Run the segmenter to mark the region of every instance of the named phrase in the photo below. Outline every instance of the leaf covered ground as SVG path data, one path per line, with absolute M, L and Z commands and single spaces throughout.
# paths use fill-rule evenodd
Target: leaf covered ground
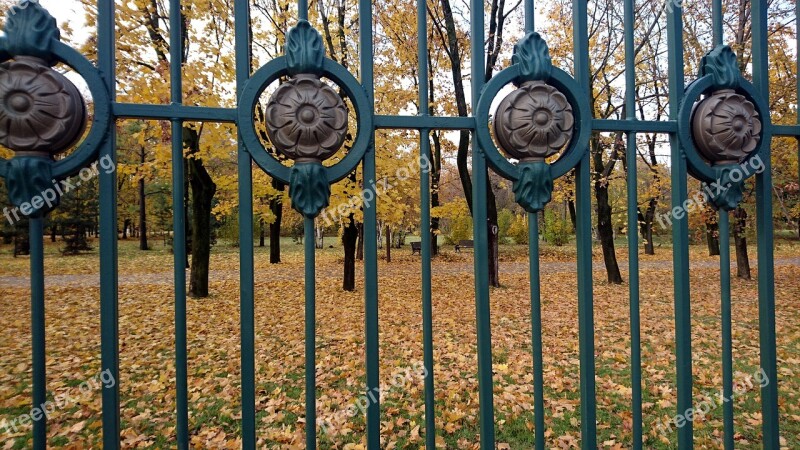
M 167 448 L 175 446 L 174 307 L 172 293 L 172 257 L 159 242 L 151 252 L 138 252 L 132 242 L 120 243 L 120 392 L 122 408 L 122 445 L 127 448 Z M 101 448 L 100 389 L 82 390 L 82 384 L 100 374 L 99 296 L 96 253 L 70 258 L 57 257 L 57 246 L 47 246 L 47 362 L 49 395 L 70 398 L 50 416 L 48 435 L 52 447 Z M 262 448 L 303 448 L 304 422 L 303 264 L 301 247 L 285 243 L 282 265 L 269 265 L 267 249 L 256 248 L 256 345 L 258 436 Z M 240 409 L 238 259 L 235 248 L 219 244 L 212 259 L 211 298 L 188 300 L 190 439 L 195 448 L 240 448 Z M 437 444 L 443 448 L 478 448 L 478 398 L 475 317 L 470 253 L 455 255 L 449 247 L 434 263 L 433 294 Z M 356 293 L 341 291 L 341 250 L 336 248 L 318 252 L 317 371 L 318 416 L 333 424 L 320 434 L 319 448 L 362 448 L 365 423 L 360 413 L 350 417 L 342 413 L 360 397 L 364 389 L 364 306 L 360 263 Z M 393 252 L 393 262 L 380 261 L 380 331 L 382 396 L 382 436 L 384 448 L 421 448 L 425 440 L 423 378 L 407 374 L 422 358 L 422 325 L 418 258 L 407 248 Z M 533 402 L 529 288 L 524 247 L 502 248 L 501 288 L 492 290 L 492 336 L 496 425 L 499 448 L 532 448 Z M 577 448 L 580 444 L 580 393 L 576 279 L 573 248 L 543 247 L 542 277 L 545 401 L 548 448 Z M 675 448 L 675 433 L 658 434 L 658 423 L 675 414 L 676 401 L 671 256 L 669 248 L 659 248 L 655 256 L 642 256 L 641 292 L 644 416 L 647 448 Z M 628 448 L 631 442 L 631 407 L 628 285 L 608 285 L 597 266 L 594 275 L 595 345 L 599 447 Z M 13 259 L 4 251 L 0 258 L 0 418 L 10 421 L 30 411 L 30 317 L 26 258 Z M 775 273 L 782 447 L 800 449 L 800 263 L 800 244 L 777 242 Z M 693 247 L 691 268 L 694 396 L 696 403 L 721 388 L 719 283 L 716 259 L 704 256 L 702 247 Z M 735 381 L 745 380 L 759 368 L 757 282 L 734 279 L 732 288 Z M 760 397 L 757 384 L 736 398 L 736 448 L 760 448 Z M 722 441 L 722 406 L 694 422 L 697 448 L 719 448 Z M 30 447 L 30 424 L 0 434 L 0 448 Z

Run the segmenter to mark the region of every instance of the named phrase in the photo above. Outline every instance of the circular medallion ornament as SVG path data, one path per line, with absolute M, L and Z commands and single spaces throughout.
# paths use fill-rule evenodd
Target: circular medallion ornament
M 44 61 L 34 57 L 18 57 L 11 61 L 0 65 L 0 144 L 19 152 L 28 152 L 52 155 L 59 153 L 74 144 L 82 135 L 86 125 L 87 115 L 83 98 L 74 84 L 59 73 L 50 68 Z
M 556 153 L 570 141 L 574 126 L 574 119 L 571 106 L 564 94 L 554 87 L 542 81 L 527 81 L 504 98 L 498 107 L 494 120 L 494 131 L 501 148 L 509 155 L 522 161 L 542 160 Z
M 266 120 L 267 130 L 270 140 L 281 153 L 293 160 L 314 160 L 319 161 L 329 158 L 342 146 L 346 137 L 348 121 L 348 111 L 341 98 L 332 88 L 313 75 L 298 75 L 279 86 L 270 99 L 266 109 Z
M 756 149 L 760 138 L 762 126 L 759 116 L 753 103 L 743 96 L 732 90 L 724 89 L 713 93 L 696 105 L 692 118 L 692 133 L 697 149 L 705 159 L 713 163 L 741 161 Z

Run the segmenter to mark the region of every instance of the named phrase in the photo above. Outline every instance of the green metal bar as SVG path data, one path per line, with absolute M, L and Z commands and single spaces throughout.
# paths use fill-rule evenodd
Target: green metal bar
M 577 270 L 579 321 L 579 334 L 582 448 L 587 450 L 596 448 L 596 416 L 594 338 L 592 270 L 591 201 L 591 169 L 588 149 L 584 149 L 584 155 L 576 169 L 576 206 Z M 588 11 L 587 2 L 583 0 L 573 0 L 573 33 L 575 70 L 575 77 L 579 84 L 591 90 L 588 39 Z
M 119 118 L 131 118 L 147 120 L 167 120 L 180 119 L 186 121 L 195 121 L 218 122 L 234 123 L 236 120 L 237 110 L 234 108 L 223 108 L 190 106 L 175 104 L 164 105 L 121 103 L 112 103 L 112 111 L 115 116 Z
M 422 115 L 414 116 L 376 115 L 374 118 L 375 129 L 443 129 L 450 130 L 475 129 L 475 121 L 473 117 L 451 117 Z
M 534 0 L 524 0 L 525 31 L 526 33 L 535 31 L 535 15 Z
M 775 318 L 773 231 L 771 148 L 767 145 L 761 155 L 765 169 L 756 176 L 756 186 L 755 190 L 758 254 L 758 280 L 760 363 L 768 381 L 761 389 L 762 405 L 763 449 L 777 450 L 780 446 L 779 437 L 778 389 Z M 752 2 L 752 53 L 753 83 L 756 89 L 769 104 L 769 60 L 767 35 L 768 31 L 767 17 L 768 9 L 766 2 Z
M 692 363 L 691 340 L 691 323 L 689 271 L 688 232 L 688 219 L 684 214 L 681 218 L 673 217 L 673 258 L 676 347 L 677 403 L 677 414 L 685 414 L 692 406 Z M 684 90 L 682 9 L 679 3 L 667 12 L 669 96 L 669 117 L 673 120 L 677 119 L 678 110 Z M 685 161 L 675 133 L 670 133 L 671 161 L 671 187 L 672 207 L 682 208 L 682 204 L 687 197 L 687 170 Z M 687 450 L 693 449 L 693 421 L 686 421 L 684 425 L 678 429 L 678 449 Z
M 425 401 L 425 435 L 426 449 L 431 450 L 436 449 L 435 440 L 436 435 L 435 420 L 435 404 L 433 368 L 434 370 L 433 344 L 431 270 L 431 249 L 432 245 L 430 229 L 431 219 L 430 186 L 430 164 L 423 164 L 421 171 L 420 183 L 421 195 L 421 249 L 420 254 L 421 260 L 423 335 L 423 361 L 427 374 L 424 381 Z M 430 154 L 429 131 L 424 129 L 420 136 L 420 153 L 431 161 Z
M 431 202 L 430 169 L 433 162 L 430 146 L 430 129 L 420 129 L 420 149 L 421 167 L 420 182 L 420 200 L 421 206 L 420 213 L 421 249 L 420 253 L 421 263 L 421 291 L 423 326 L 423 363 L 426 370 L 426 376 L 424 381 L 425 403 L 425 444 L 427 450 L 435 450 L 436 446 L 434 379 L 432 308 L 431 267 Z M 417 0 L 418 63 L 418 75 L 420 115 L 429 117 L 429 91 L 427 17 L 427 0 Z M 433 188 L 438 189 L 438 185 Z
M 793 137 L 800 137 L 800 125 L 773 125 L 773 136 L 778 137 L 778 136 Z M 800 84 L 797 85 L 800 86 Z
M 43 229 L 43 218 L 30 218 L 29 223 L 31 289 L 32 368 L 33 376 L 32 398 L 33 408 L 38 408 L 46 403 L 47 388 L 46 383 L 46 347 L 45 314 L 44 266 Z M 42 450 L 47 447 L 47 415 L 42 415 L 38 420 L 33 420 L 33 449 Z
M 487 187 L 488 181 L 487 164 L 474 133 L 472 139 L 472 190 L 474 249 L 474 259 L 477 341 L 481 450 L 493 450 L 495 445 L 492 365 L 491 318 L 488 269 L 488 240 Z M 473 105 L 480 96 L 485 77 L 484 46 L 485 29 L 484 12 L 484 3 L 480 0 L 470 0 L 471 48 L 471 96 Z
M 539 238 L 538 213 L 528 213 L 529 227 L 529 268 L 532 336 L 533 377 L 534 389 L 534 414 L 535 448 L 539 450 L 545 450 L 544 386 L 543 375 L 542 313 L 541 308 L 541 294 Z
M 171 133 L 173 176 L 172 182 L 173 210 L 173 243 L 175 298 L 175 330 L 176 398 L 176 423 L 177 445 L 180 450 L 189 449 L 188 412 L 188 377 L 186 307 L 186 274 L 185 270 L 186 258 L 186 242 L 184 204 L 184 164 L 182 134 L 183 123 L 179 118 L 171 121 Z M 172 104 L 180 104 L 182 100 L 182 33 L 170 33 L 170 91 Z M 170 0 L 169 9 L 171 30 L 181 30 L 180 0 Z
M 722 0 L 713 0 L 712 5 L 712 18 L 713 40 L 713 46 L 723 45 L 724 36 L 723 29 L 723 21 Z
M 308 20 L 308 11 L 309 9 L 308 4 L 308 0 L 298 0 L 298 16 L 299 20 Z
M 365 203 L 363 210 L 364 214 L 364 263 L 365 285 L 365 348 L 367 397 L 375 400 L 368 403 L 366 416 L 367 450 L 378 450 L 380 446 L 380 396 L 373 393 L 380 392 L 379 367 L 380 350 L 379 333 L 377 240 L 377 197 L 374 201 Z M 361 83 L 370 102 L 374 108 L 374 75 L 373 32 L 372 20 L 373 16 L 372 2 L 368 0 L 359 0 L 359 36 Z M 371 186 L 376 179 L 374 130 L 367 130 L 371 136 L 371 144 L 366 151 L 363 161 L 363 186 Z
M 632 436 L 632 446 L 634 450 L 642 450 L 642 378 L 641 371 L 641 344 L 639 271 L 638 208 L 638 173 L 636 132 L 630 130 L 627 134 L 626 158 L 627 172 L 627 220 L 629 291 L 631 346 Z M 636 79 L 635 75 L 634 32 L 635 25 L 634 0 L 625 0 L 624 7 L 625 39 L 625 120 L 635 121 L 635 89 Z
M 246 450 L 255 450 L 256 446 L 255 345 L 254 269 L 253 224 L 252 161 L 240 137 L 237 152 L 239 211 L 240 304 L 241 373 L 242 393 L 242 448 Z M 235 26 L 236 78 L 237 94 L 241 93 L 244 85 L 250 76 L 251 60 L 249 36 L 250 16 L 248 0 L 236 0 L 234 4 Z
M 733 393 L 732 334 L 731 289 L 729 213 L 720 209 L 719 215 L 720 270 L 722 346 L 723 395 L 724 399 L 733 399 Z M 733 401 L 723 401 L 724 449 L 729 450 L 734 449 L 734 418 Z
M 115 381 L 112 387 L 104 387 L 102 393 L 103 448 L 110 450 L 120 448 L 119 354 L 118 293 L 117 173 L 115 169 L 111 174 L 101 170 L 99 177 L 99 194 L 100 212 L 99 216 L 100 246 L 100 290 L 101 340 L 101 365 L 103 372 L 110 374 Z M 115 25 L 115 2 L 99 2 L 97 22 L 98 49 L 98 67 L 102 74 L 106 89 L 112 102 L 116 100 Z M 113 120 L 107 131 L 107 138 L 100 150 L 100 158 L 110 159 L 116 168 L 117 159 L 116 150 L 116 126 Z
M 304 217 L 305 293 L 305 385 L 306 416 L 305 420 L 306 426 L 306 449 L 312 450 L 316 448 L 316 341 L 315 336 L 316 327 L 315 270 L 315 246 L 314 219 L 310 217 Z

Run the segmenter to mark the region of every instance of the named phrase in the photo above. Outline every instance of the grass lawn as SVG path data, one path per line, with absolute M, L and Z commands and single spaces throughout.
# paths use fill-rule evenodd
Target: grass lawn
M 153 250 L 140 252 L 134 240 L 120 241 L 119 262 L 120 389 L 124 448 L 169 448 L 175 446 L 174 316 L 171 254 L 160 240 L 152 239 Z M 50 415 L 48 435 L 52 447 L 101 448 L 101 387 L 85 383 L 100 375 L 98 251 L 74 257 L 60 257 L 57 244 L 46 243 L 48 395 L 69 398 Z M 255 247 L 256 346 L 258 433 L 260 448 L 304 448 L 303 247 L 284 238 L 282 264 L 270 265 L 268 248 Z M 240 448 L 240 386 L 238 252 L 229 242 L 219 242 L 212 252 L 211 297 L 188 300 L 190 439 L 195 448 Z M 318 418 L 329 424 L 319 432 L 319 449 L 362 449 L 365 423 L 360 412 L 351 418 L 346 412 L 364 391 L 364 310 L 362 264 L 357 263 L 357 292 L 341 291 L 342 253 L 336 238 L 330 237 L 317 256 L 317 374 Z M 479 448 L 477 362 L 471 250 L 456 255 L 451 246 L 442 246 L 443 253 L 433 261 L 433 308 L 437 444 L 448 449 Z M 423 378 L 413 370 L 422 359 L 422 329 L 419 257 L 408 246 L 392 251 L 392 262 L 379 261 L 382 403 L 383 448 L 420 448 L 425 444 Z M 533 400 L 529 287 L 526 246 L 501 246 L 501 288 L 492 289 L 492 336 L 497 440 L 513 450 L 533 447 Z M 580 395 L 575 248 L 542 246 L 542 277 L 545 401 L 548 448 L 577 448 L 580 444 Z M 658 424 L 676 414 L 672 253 L 668 243 L 661 243 L 654 256 L 641 255 L 641 299 L 645 448 L 675 448 L 676 432 L 659 433 Z M 625 285 L 608 285 L 603 270 L 594 271 L 594 297 L 598 448 L 628 448 L 631 443 L 631 405 L 627 249 L 617 247 Z M 30 320 L 27 257 L 12 258 L 9 245 L 0 249 L 0 448 L 29 448 L 30 424 L 3 431 L 3 419 L 11 421 L 30 411 Z M 775 242 L 778 357 L 782 447 L 800 449 L 800 242 L 787 238 Z M 721 389 L 719 272 L 716 258 L 707 256 L 704 246 L 691 246 L 691 266 L 694 398 L 697 405 Z M 747 387 L 747 380 L 759 369 L 757 282 L 733 279 L 734 380 L 747 388 L 735 399 L 736 448 L 760 448 L 761 415 L 758 385 Z M 696 448 L 720 448 L 722 441 L 722 405 L 694 421 Z M 598 247 L 594 249 L 594 263 L 603 261 Z

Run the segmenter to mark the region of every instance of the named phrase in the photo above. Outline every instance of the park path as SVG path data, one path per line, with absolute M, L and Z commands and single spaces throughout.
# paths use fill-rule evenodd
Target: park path
M 99 286 L 99 274 L 62 274 L 62 275 L 46 275 L 46 284 L 50 285 L 91 288 Z M 162 273 L 120 274 L 119 285 L 173 285 L 173 272 Z M 257 269 L 255 273 L 256 282 L 264 281 L 268 273 L 268 280 L 299 280 L 296 267 L 282 264 L 269 267 L 268 271 Z M 472 262 L 446 262 L 438 263 L 434 261 L 432 272 L 433 276 L 443 276 L 473 273 Z M 382 264 L 379 271 L 380 277 L 407 276 L 419 277 L 419 269 L 409 264 L 397 265 Z M 542 274 L 575 272 L 576 268 L 574 261 L 560 262 L 549 261 L 540 264 Z M 502 274 L 528 274 L 528 262 L 514 262 L 501 262 L 500 269 Z M 0 276 L 0 287 L 29 288 L 29 278 L 20 276 Z M 672 261 L 661 260 L 659 261 L 639 261 L 640 270 L 672 271 Z M 235 270 L 211 270 L 210 281 L 239 281 L 239 272 Z M 340 278 L 342 268 L 325 266 L 317 271 L 317 278 Z M 800 266 L 800 257 L 776 258 L 774 266 Z M 692 262 L 692 268 L 713 269 L 718 267 L 718 262 L 705 260 Z M 604 271 L 603 262 L 593 262 L 593 271 Z M 623 272 L 627 270 L 627 261 L 618 261 Z M 757 267 L 757 261 L 752 260 L 752 267 Z M 735 268 L 735 260 L 730 265 Z

